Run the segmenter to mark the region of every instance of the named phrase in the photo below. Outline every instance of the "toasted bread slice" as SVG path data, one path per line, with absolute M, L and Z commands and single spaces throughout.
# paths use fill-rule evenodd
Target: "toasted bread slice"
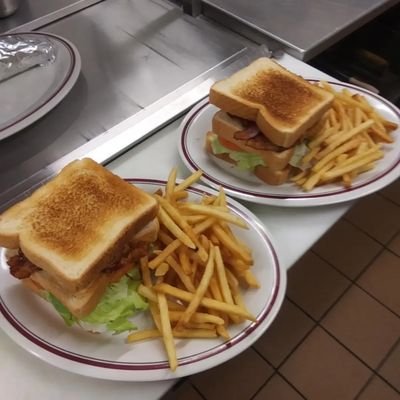
M 262 182 L 272 185 L 280 185 L 287 181 L 291 170 L 291 168 L 288 164 L 286 167 L 279 170 L 270 169 L 270 168 L 262 166 L 258 166 L 253 170 L 254 175 L 258 177 Z M 212 149 L 211 142 L 213 135 L 217 135 L 213 132 L 208 132 L 206 136 L 206 140 L 205 145 L 206 151 L 211 155 L 233 165 L 236 164 L 236 160 L 231 159 L 227 153 L 218 154 L 214 154 Z
M 60 284 L 50 275 L 44 270 L 35 272 L 28 278 L 22 280 L 24 286 L 28 288 L 38 295 L 46 299 L 46 292 L 52 293 L 72 314 L 78 318 L 83 318 L 88 315 L 94 310 L 104 293 L 108 285 L 114 282 L 118 282 L 123 276 L 132 269 L 132 263 L 128 263 L 119 268 L 111 271 L 100 272 L 92 282 L 86 287 L 75 292 L 71 292 Z M 159 229 L 159 221 L 155 218 L 137 233 L 131 241 L 130 245 L 139 242 L 153 243 L 157 238 Z
M 221 137 L 233 143 L 244 151 L 256 154 L 258 154 L 264 161 L 270 170 L 280 170 L 286 167 L 290 160 L 294 152 L 294 148 L 286 149 L 278 148 L 275 150 L 263 150 L 248 146 L 244 140 L 236 140 L 234 136 L 236 132 L 243 131 L 246 127 L 243 119 L 233 117 L 223 111 L 218 111 L 214 116 L 212 120 L 212 131 Z
M 285 69 L 277 63 L 267 58 L 259 58 L 248 66 L 240 70 L 228 78 L 217 82 L 210 89 L 210 103 L 235 116 L 254 121 L 267 138 L 279 146 L 290 147 L 313 125 L 320 119 L 330 106 L 333 100 L 333 95 Z
M 37 190 L 28 198 L 12 207 L 0 216 L 0 245 L 10 248 L 20 248 L 30 261 L 45 271 L 68 290 L 76 291 L 87 287 L 100 271 L 118 260 L 125 244 L 145 225 L 157 215 L 158 209 L 157 203 L 153 197 L 123 180 L 92 160 L 84 159 L 69 163 L 58 176 Z
M 78 318 L 83 318 L 91 313 L 95 308 L 105 291 L 110 281 L 106 273 L 100 273 L 99 276 L 86 287 L 73 293 L 68 292 L 61 286 L 55 282 L 49 277 L 48 273 L 42 270 L 34 273 L 28 278 L 23 280 L 24 286 L 29 288 L 42 297 L 45 297 L 46 292 L 53 294 L 71 313 Z

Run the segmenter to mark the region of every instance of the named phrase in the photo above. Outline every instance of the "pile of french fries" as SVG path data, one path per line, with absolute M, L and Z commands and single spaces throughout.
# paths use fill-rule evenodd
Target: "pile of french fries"
M 302 160 L 303 170 L 290 179 L 308 192 L 318 185 L 334 182 L 341 182 L 345 188 L 351 187 L 353 181 L 360 174 L 374 168 L 377 161 L 385 155 L 381 147 L 385 143 L 393 143 L 391 132 L 397 128 L 397 124 L 386 120 L 372 107 L 362 95 L 351 93 L 347 88 L 338 93 L 326 82 L 320 82 L 319 84 L 334 95 L 333 105 L 320 121 L 313 127 L 310 133 L 312 139 L 308 144 L 309 150 Z
M 235 236 L 231 229 L 230 223 L 245 229 L 247 225 L 242 219 L 230 212 L 222 187 L 217 196 L 203 195 L 200 202 L 189 201 L 187 188 L 200 178 L 201 171 L 196 172 L 179 184 L 176 184 L 176 169 L 172 169 L 163 194 L 162 190 L 154 194 L 159 204 L 158 218 L 160 223 L 159 240 L 161 247 L 155 253 L 154 258 L 143 257 L 140 261 L 142 280 L 138 292 L 148 300 L 150 313 L 154 322 L 154 328 L 131 333 L 126 340 L 130 343 L 160 337 L 164 343 L 170 367 L 174 371 L 178 364 L 175 343 L 175 338 L 214 338 L 219 336 L 225 340 L 229 339 L 228 328 L 230 324 L 238 324 L 246 320 L 255 321 L 255 317 L 247 310 L 240 292 L 240 287 L 259 288 L 259 283 L 251 271 L 253 263 L 251 250 Z

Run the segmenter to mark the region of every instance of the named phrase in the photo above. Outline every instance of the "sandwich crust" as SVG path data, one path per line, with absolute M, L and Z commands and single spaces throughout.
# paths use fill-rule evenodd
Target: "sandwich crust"
M 58 176 L 37 190 L 28 198 L 12 207 L 0 216 L 0 245 L 11 248 L 20 248 L 30 261 L 45 271 L 70 292 L 80 290 L 88 286 L 101 270 L 114 263 L 120 258 L 124 245 L 145 225 L 157 216 L 158 208 L 157 203 L 153 197 L 123 180 L 92 160 L 82 159 L 71 163 L 62 170 Z
M 233 93 L 247 101 L 259 104 L 267 109 L 270 116 L 284 126 L 290 127 L 296 124 L 303 115 L 308 113 L 310 109 L 318 105 L 324 99 L 320 92 L 316 91 L 311 87 L 283 72 L 278 70 L 261 70 L 256 73 L 253 78 L 237 85 L 232 90 Z
M 285 69 L 277 63 L 267 58 L 260 58 L 226 79 L 217 82 L 211 87 L 209 99 L 211 103 L 228 113 L 255 122 L 264 135 L 275 144 L 286 148 L 290 147 L 304 135 L 308 129 L 316 123 L 329 108 L 333 100 L 333 95 Z

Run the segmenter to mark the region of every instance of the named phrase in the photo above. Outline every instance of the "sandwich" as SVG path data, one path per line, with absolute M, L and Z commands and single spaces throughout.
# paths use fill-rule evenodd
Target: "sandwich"
M 279 185 L 285 182 L 288 178 L 290 170 L 289 163 L 293 156 L 294 152 L 294 147 L 288 149 L 275 145 L 262 134 L 260 134 L 258 127 L 254 122 L 235 117 L 221 110 L 213 116 L 212 123 L 212 130 L 206 133 L 206 150 L 209 154 L 235 166 L 238 170 L 251 171 L 257 178 L 266 183 L 272 185 Z
M 149 254 L 151 244 L 156 241 L 158 235 L 157 202 L 152 196 L 125 181 L 90 159 L 82 159 L 70 163 L 53 179 L 38 189 L 29 197 L 11 207 L 0 216 L 0 245 L 7 249 L 7 261 L 12 275 L 21 281 L 23 285 L 50 302 L 69 326 L 76 323 L 92 331 L 106 330 L 116 333 L 135 328 L 128 318 L 136 312 L 148 306 L 136 291 L 140 278 L 136 265 L 139 258 Z
M 211 154 L 244 168 L 247 166 L 237 161 L 239 157 L 250 160 L 247 168 L 267 184 L 280 184 L 287 180 L 293 165 L 297 167 L 298 161 L 306 151 L 305 142 L 333 102 L 333 95 L 327 91 L 314 85 L 284 68 L 269 58 L 260 58 L 226 79 L 217 82 L 210 88 L 209 101 L 221 110 L 215 114 L 212 123 L 212 130 L 206 134 L 206 150 Z

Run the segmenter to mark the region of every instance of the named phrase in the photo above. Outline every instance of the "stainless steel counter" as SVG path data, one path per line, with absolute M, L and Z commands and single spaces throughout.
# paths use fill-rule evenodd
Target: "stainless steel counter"
M 172 119 L 206 95 L 206 91 L 198 91 L 183 102 L 184 96 L 189 91 L 181 88 L 199 77 L 209 78 L 210 72 L 216 65 L 223 65 L 253 44 L 220 26 L 209 22 L 202 18 L 194 19 L 183 14 L 179 8 L 162 0 L 113 0 L 101 2 L 55 22 L 41 29 L 67 38 L 76 45 L 82 58 L 82 72 L 74 88 L 58 106 L 35 124 L 0 142 L 0 206 L 3 207 L 23 193 L 48 178 L 72 158 L 81 157 L 112 138 L 116 127 L 124 122 L 124 131 L 134 125 L 139 133 L 138 122 L 148 117 L 147 130 L 135 135 L 133 133 L 124 140 L 107 145 L 101 156 L 94 157 L 100 162 L 104 162 L 135 143 L 153 130 Z M 151 114 L 178 100 L 175 108 L 164 112 L 155 125 L 156 117 Z
M 20 0 L 20 4 L 17 12 L 8 18 L 0 19 L 0 33 L 9 32 L 34 30 L 45 25 L 90 6 L 104 0 Z
M 202 0 L 204 13 L 217 19 L 231 28 L 259 41 L 267 41 L 272 39 L 285 46 L 285 51 L 302 60 L 308 60 L 345 36 L 386 10 L 399 2 L 398 0 L 261 0 L 244 1 L 240 0 Z

